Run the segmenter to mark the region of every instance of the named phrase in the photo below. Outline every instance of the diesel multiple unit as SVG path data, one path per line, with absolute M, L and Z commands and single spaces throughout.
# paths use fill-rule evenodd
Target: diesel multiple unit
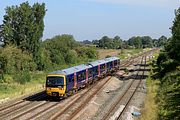
M 46 92 L 48 96 L 65 97 L 75 92 L 79 89 L 84 87 L 89 84 L 93 83 L 95 81 L 99 78 L 101 78 L 105 76 L 109 73 L 118 69 L 120 64 L 120 59 L 117 57 L 110 57 L 101 60 L 93 61 L 95 62 L 90 62 L 86 64 L 83 64 L 65 69 L 52 72 L 47 75 L 46 84 Z

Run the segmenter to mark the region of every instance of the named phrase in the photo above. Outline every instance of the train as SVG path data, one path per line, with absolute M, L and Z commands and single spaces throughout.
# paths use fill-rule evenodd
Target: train
M 119 69 L 120 63 L 120 59 L 117 57 L 110 57 L 90 62 L 76 66 L 68 68 L 61 70 L 54 71 L 48 74 L 47 73 L 46 82 L 46 87 L 45 89 L 47 96 L 52 97 L 56 97 L 65 98 L 77 92 L 78 90 L 83 88 L 93 83 L 99 79 L 104 77 L 110 73 Z

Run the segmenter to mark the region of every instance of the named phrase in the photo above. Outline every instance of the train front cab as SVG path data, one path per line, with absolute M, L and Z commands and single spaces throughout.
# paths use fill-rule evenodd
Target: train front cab
M 55 74 L 53 75 L 52 73 L 51 75 L 47 75 L 46 82 L 46 94 L 49 96 L 60 97 L 58 96 L 62 97 L 61 96 L 63 97 L 65 95 L 66 89 L 66 79 L 65 75 L 58 75 L 60 74 L 56 75 Z

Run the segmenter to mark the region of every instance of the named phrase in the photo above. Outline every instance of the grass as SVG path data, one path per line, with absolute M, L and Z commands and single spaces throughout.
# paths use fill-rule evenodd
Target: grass
M 98 59 L 102 59 L 108 56 L 118 56 L 122 59 L 125 59 L 134 55 L 136 55 L 146 50 L 149 50 L 147 49 L 124 49 L 122 50 L 118 49 L 120 50 L 110 49 L 100 49 L 96 50 L 98 51 Z
M 158 81 L 151 80 L 150 76 L 147 81 L 147 95 L 145 99 L 144 106 L 141 111 L 142 113 L 142 114 L 139 119 L 140 120 L 156 120 L 158 115 L 157 116 L 158 110 L 158 106 L 155 100 L 156 98 L 157 92 L 159 85 L 160 82 Z
M 122 59 L 125 59 L 134 55 L 136 55 L 144 51 L 142 50 L 144 49 L 125 49 L 121 50 L 121 52 L 119 53 L 119 57 Z
M 158 103 L 156 101 L 158 91 L 160 82 L 159 80 L 155 80 L 150 77 L 155 74 L 157 73 L 153 73 L 152 66 L 150 66 L 151 68 L 150 74 L 149 75 L 147 79 L 146 78 L 147 90 L 147 94 L 145 99 L 144 106 L 141 111 L 142 115 L 140 116 L 139 120 L 154 120 L 158 119 Z M 157 59 L 159 52 L 157 52 L 152 56 L 156 56 L 154 58 L 154 60 Z M 150 64 L 150 63 L 151 62 L 147 63 Z
M 43 87 L 45 82 L 45 78 L 46 74 L 43 72 L 39 72 L 35 73 L 32 73 L 31 77 L 31 81 L 24 84 L 20 84 L 13 82 L 15 83 L 5 83 L 1 82 L 0 85 L 0 100 L 3 99 L 7 98 L 12 99 L 10 98 L 15 98 L 28 94 L 32 93 L 36 91 L 43 90 Z
M 120 52 L 120 50 L 112 49 L 99 49 L 97 50 L 98 54 L 98 59 L 102 59 L 108 56 L 117 56 Z

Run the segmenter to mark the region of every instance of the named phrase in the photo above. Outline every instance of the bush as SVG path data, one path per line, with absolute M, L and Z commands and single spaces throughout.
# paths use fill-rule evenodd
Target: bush
M 13 76 L 14 81 L 21 84 L 26 84 L 24 83 L 30 82 L 31 78 L 30 74 L 28 70 L 23 70 L 25 71 L 20 71 L 16 72 Z
M 92 59 L 96 59 L 97 57 L 97 53 L 94 47 L 86 47 L 82 46 L 84 47 L 79 47 L 75 49 L 79 57 L 84 58 Z
M 180 72 L 178 71 L 174 71 L 169 73 L 161 79 L 165 82 L 161 82 L 161 85 L 158 96 L 159 106 L 159 119 L 167 120 L 174 119 L 180 119 L 179 112 L 180 112 L 179 108 L 180 104 L 179 101 L 180 97 L 179 95 L 180 85 L 179 87 L 180 79 Z
M 31 54 L 24 52 L 21 50 L 13 46 L 8 46 L 0 50 L 0 64 L 2 67 L 1 66 L 1 71 L 3 74 L 14 75 L 13 78 L 16 78 L 16 73 L 18 77 L 19 76 L 23 76 L 19 74 L 22 72 L 20 71 L 24 72 L 21 74 L 28 75 L 29 71 L 34 71 L 36 69 L 36 65 L 33 60 L 33 58 Z M 22 79 L 20 80 L 25 80 L 26 82 L 26 79 Z M 4 80 L 8 82 L 10 80 Z M 27 76 L 28 79 L 27 82 L 29 79 Z
M 158 67 L 161 67 L 161 64 L 168 59 L 168 56 L 166 52 L 161 52 L 158 57 L 157 59 L 157 63 Z
M 75 50 L 69 50 L 66 55 L 66 56 L 65 60 L 67 64 L 73 64 L 77 63 L 78 58 L 77 53 Z

